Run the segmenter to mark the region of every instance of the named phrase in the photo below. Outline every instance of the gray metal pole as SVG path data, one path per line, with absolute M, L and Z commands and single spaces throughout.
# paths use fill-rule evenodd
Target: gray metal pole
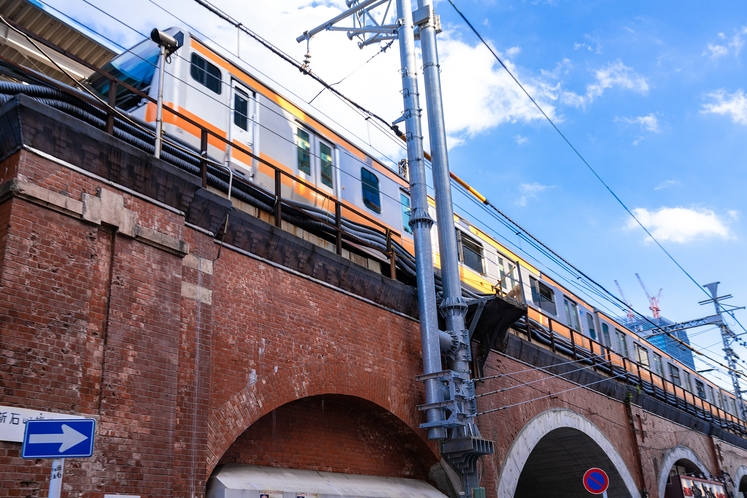
M 747 413 L 745 413 L 745 408 L 743 400 L 737 372 L 738 366 L 736 362 L 736 356 L 731 346 L 736 335 L 731 330 L 723 319 L 722 312 L 717 291 L 719 282 L 703 285 L 711 294 L 716 313 L 721 318 L 719 326 L 722 335 L 723 349 L 725 353 L 725 358 L 730 369 L 730 376 L 733 384 L 734 392 L 737 404 L 738 415 L 743 420 L 747 420 Z
M 163 90 L 166 59 L 166 50 L 165 45 L 160 44 L 159 69 L 159 81 L 157 101 L 155 150 L 154 155 L 156 158 L 160 158 L 162 144 L 163 122 L 162 116 L 163 108 Z
M 52 468 L 50 480 L 50 484 L 48 498 L 60 498 L 61 495 L 62 483 L 64 472 L 64 458 L 60 459 L 54 459 L 52 462 Z
M 406 134 L 411 200 L 410 226 L 412 227 L 415 247 L 418 296 L 424 374 L 434 373 L 442 370 L 441 363 L 433 265 L 433 259 L 430 233 L 433 222 L 428 213 L 427 191 L 417 78 L 414 50 L 414 39 L 411 0 L 397 0 L 397 31 L 399 40 Z M 436 379 L 424 380 L 426 403 L 435 403 L 443 401 L 440 382 Z M 442 408 L 434 408 L 426 411 L 427 423 L 433 423 L 443 420 Z M 432 427 L 428 429 L 428 439 L 444 439 L 447 435 L 444 427 Z
M 420 35 L 426 98 L 426 104 L 430 139 L 432 171 L 435 191 L 437 223 L 444 294 L 441 309 L 444 313 L 448 330 L 455 332 L 460 339 L 460 344 L 452 364 L 452 369 L 458 372 L 469 372 L 469 361 L 471 354 L 469 350 L 468 338 L 464 335 L 467 306 L 462 296 L 458 257 L 458 253 L 452 201 L 445 128 L 436 40 L 436 30 L 433 24 L 434 15 L 430 14 L 429 21 L 420 26 Z M 433 13 L 432 0 L 419 0 L 420 9 L 427 8 Z

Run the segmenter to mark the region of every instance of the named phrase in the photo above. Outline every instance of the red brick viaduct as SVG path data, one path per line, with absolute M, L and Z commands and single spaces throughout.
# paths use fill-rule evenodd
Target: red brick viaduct
M 94 457 L 67 461 L 63 497 L 103 498 L 106 493 L 149 497 L 204 497 L 210 473 L 228 463 L 424 480 L 454 497 L 458 489 L 441 463 L 438 443 L 426 439 L 417 405 L 423 402 L 420 348 L 415 289 L 389 279 L 244 212 L 233 210 L 222 248 L 217 239 L 229 202 L 186 174 L 130 146 L 39 103 L 20 96 L 0 110 L 0 405 L 86 416 L 98 420 Z M 608 496 L 662 496 L 667 477 L 675 462 L 705 475 L 728 476 L 728 489 L 739 488 L 747 469 L 747 442 L 675 409 L 664 410 L 643 394 L 610 380 L 603 389 L 581 388 L 547 397 L 592 381 L 594 377 L 553 377 L 530 366 L 564 361 L 549 350 L 510 333 L 506 351 L 491 353 L 484 373 L 505 375 L 479 384 L 479 393 L 524 385 L 478 401 L 481 410 L 542 398 L 478 418 L 483 437 L 495 441 L 496 454 L 480 459 L 479 472 L 488 496 L 578 496 L 565 477 L 591 466 L 609 467 L 612 486 Z M 49 460 L 22 460 L 19 442 L 0 441 L 0 497 L 46 496 L 50 470 Z

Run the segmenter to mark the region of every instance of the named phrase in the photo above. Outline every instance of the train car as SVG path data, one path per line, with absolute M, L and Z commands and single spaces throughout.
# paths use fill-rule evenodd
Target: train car
M 273 166 L 370 215 L 396 231 L 400 243 L 412 252 L 413 244 L 405 208 L 410 207 L 407 179 L 364 151 L 350 139 L 333 130 L 302 107 L 285 98 L 273 88 L 250 74 L 235 61 L 221 55 L 204 41 L 179 28 L 170 28 L 165 32 L 180 42 L 181 47 L 168 58 L 163 85 L 164 104 L 235 145 L 228 148 L 222 140 L 210 135 L 208 154 L 221 160 L 236 174 L 272 192 L 275 182 Z M 103 70 L 135 88 L 153 96 L 157 96 L 159 48 L 152 40 L 146 40 L 107 63 Z M 142 99 L 120 85 L 116 101 L 118 107 L 147 122 L 156 120 L 156 104 Z M 171 113 L 164 112 L 164 131 L 197 147 L 201 144 L 199 128 Z M 330 210 L 327 198 L 286 178 L 283 183 L 283 198 Z M 109 79 L 97 75 L 89 80 L 90 85 L 102 95 L 108 95 Z M 263 160 L 258 161 L 243 150 Z
M 273 192 L 276 180 L 273 167 L 289 174 L 282 186 L 282 197 L 315 208 L 330 210 L 329 198 L 335 199 L 367 216 L 352 215 L 353 221 L 365 224 L 369 218 L 392 230 L 399 244 L 413 254 L 413 238 L 408 224 L 410 204 L 406 174 L 389 167 L 354 139 L 328 126 L 301 105 L 295 104 L 235 61 L 183 29 L 171 28 L 166 32 L 182 44 L 167 63 L 164 82 L 164 104 L 190 119 L 191 123 L 169 112 L 164 113 L 164 131 L 198 148 L 202 136 L 198 123 L 226 141 L 211 137 L 207 153 L 221 161 L 237 175 L 258 186 Z M 526 324 L 529 339 L 537 330 L 550 337 L 551 346 L 568 344 L 564 351 L 607 363 L 609 372 L 639 382 L 654 394 L 676 404 L 683 400 L 687 405 L 738 425 L 736 399 L 625 327 L 621 321 L 594 308 L 470 222 L 469 218 L 456 214 L 454 219 L 463 286 L 475 295 L 498 294 L 525 302 L 529 308 Z M 146 40 L 115 58 L 102 70 L 154 98 L 158 84 L 159 48 L 152 40 Z M 148 123 L 156 120 L 156 105 L 119 85 L 116 97 L 117 106 Z M 108 95 L 110 79 L 94 75 L 88 83 L 103 96 Z M 434 229 L 432 241 L 437 271 L 439 258 L 438 242 Z M 316 186 L 323 195 L 306 187 L 297 180 Z M 429 199 L 431 214 L 435 220 L 435 203 Z

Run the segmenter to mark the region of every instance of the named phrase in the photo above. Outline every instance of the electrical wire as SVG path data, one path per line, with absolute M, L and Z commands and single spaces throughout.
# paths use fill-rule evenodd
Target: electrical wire
M 533 371 L 541 371 L 547 373 L 550 377 L 544 377 L 530 381 L 525 382 L 521 382 L 516 379 L 514 379 L 512 374 L 504 374 L 520 384 L 482 393 L 475 395 L 476 398 L 502 393 L 517 388 L 532 385 L 536 383 L 563 376 L 581 371 L 595 368 L 597 365 L 591 364 L 576 369 L 554 374 L 546 370 L 551 366 L 545 367 L 536 367 Z
M 510 224 L 519 229 L 516 233 L 521 237 L 521 233 L 526 234 L 525 240 L 534 246 L 534 248 L 550 257 L 570 274 L 577 273 L 576 280 L 584 282 L 590 282 L 595 286 L 602 289 L 607 295 L 598 294 L 609 302 L 613 302 L 620 307 L 625 306 L 624 303 L 613 294 L 608 291 L 602 286 L 589 277 L 556 253 L 518 224 L 489 202 L 483 202 L 494 210 L 507 220 Z M 196 2 L 241 30 L 259 42 L 274 53 L 292 64 L 307 74 L 311 76 L 321 84 L 326 88 L 336 95 L 354 106 L 358 110 L 372 117 L 374 117 L 387 126 L 392 131 L 398 132 L 397 128 L 392 126 L 380 117 L 357 104 L 347 97 L 336 91 L 332 91 L 331 85 L 328 84 L 315 75 L 310 74 L 310 72 L 304 71 L 301 67 L 302 65 L 277 49 L 260 37 L 249 30 L 244 26 L 231 18 L 226 14 L 213 6 L 210 3 L 203 0 L 195 0 Z M 562 133 L 521 84 L 503 63 L 500 59 L 485 42 L 481 36 L 474 28 L 464 16 L 456 7 L 451 0 L 449 0 L 453 7 L 488 48 L 494 56 L 520 87 L 555 129 L 594 174 L 626 210 L 635 218 L 632 214 L 606 183 L 601 178 L 591 166 L 570 142 Z M 698 354 L 708 357 L 677 338 L 668 334 L 673 340 L 681 342 L 683 346 Z M 87 0 L 83 1 L 109 16 L 109 14 L 92 4 Z M 103 100 L 86 89 L 93 97 L 98 99 L 101 103 L 106 104 Z M 646 317 L 637 313 L 644 319 L 655 325 Z M 155 5 L 164 10 L 161 6 L 150 0 Z M 129 28 L 138 33 L 133 27 L 125 25 Z M 120 113 L 120 116 L 127 119 L 128 117 Z M 664 248 L 651 236 L 665 252 Z M 717 362 L 719 364 L 730 370 L 732 369 Z M 153 133 L 151 130 L 145 129 L 149 133 Z M 647 233 L 651 234 L 641 225 Z M 593 291 L 593 286 L 588 289 Z M 397 198 L 396 202 L 401 202 Z M 691 276 L 690 278 L 697 284 Z M 732 316 L 739 324 L 738 320 Z M 611 296 L 612 301 L 608 300 Z M 675 264 L 679 264 L 673 260 Z M 680 267 L 683 271 L 685 269 Z
M 571 142 L 527 90 L 461 11 L 454 4 L 453 0 L 448 1 L 454 9 L 509 75 L 557 133 L 589 170 L 623 208 L 676 266 L 704 293 L 709 294 L 692 276 L 663 246 L 632 212 L 622 200 L 601 177 L 575 146 Z M 670 338 L 699 355 L 706 355 L 680 339 L 666 332 Z M 636 312 L 642 318 L 658 328 L 656 324 L 640 313 Z M 618 297 L 604 289 L 612 298 L 624 304 Z M 729 367 L 717 362 L 730 371 L 734 371 Z M 585 278 L 589 278 L 583 272 L 579 272 Z M 558 254 L 548 248 L 551 252 L 556 255 Z M 564 263 L 571 265 L 561 258 Z M 533 239 L 534 237 L 525 232 Z M 506 216 L 511 222 L 515 223 Z M 742 328 L 746 331 L 740 322 Z
M 501 378 L 505 376 L 517 375 L 518 374 L 532 372 L 537 370 L 537 367 L 530 368 L 513 372 L 503 373 L 495 375 L 478 378 L 473 378 L 474 381 L 484 381 L 488 380 Z M 567 365 L 579 363 L 586 361 L 586 359 L 581 359 L 577 360 L 572 360 L 553 364 L 548 367 L 554 367 Z
M 625 378 L 625 375 L 621 374 L 615 374 L 608 377 L 582 385 L 578 385 L 571 388 L 559 391 L 538 397 L 507 405 L 500 407 L 485 410 L 476 414 L 477 417 L 491 413 L 508 409 L 543 399 L 552 397 L 556 397 L 562 394 L 584 388 L 604 382 L 605 382 L 620 378 Z
M 457 7 L 452 0 L 448 0 L 459 16 L 466 22 L 469 27 L 482 43 L 491 53 L 509 75 L 553 128 L 576 155 L 613 197 L 667 256 L 701 291 L 708 295 L 708 293 L 662 245 L 634 214 L 620 198 L 602 178 L 580 152 L 562 132 L 558 127 L 505 64 L 502 60 L 471 23 Z

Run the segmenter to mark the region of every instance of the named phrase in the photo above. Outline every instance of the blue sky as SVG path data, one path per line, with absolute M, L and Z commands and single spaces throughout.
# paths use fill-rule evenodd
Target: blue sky
M 519 1 L 453 0 L 606 183 L 698 283 L 721 281 L 721 294 L 734 294 L 733 305 L 747 305 L 745 254 L 747 122 L 747 3 L 731 1 Z M 616 295 L 615 278 L 637 310 L 648 315 L 648 302 L 634 275 L 639 273 L 653 294 L 662 288 L 662 315 L 679 322 L 713 313 L 696 303 L 706 297 L 641 229 L 537 111 L 445 0 L 435 4 L 445 30 L 438 38 L 452 169 L 528 230 Z M 186 24 L 240 55 L 252 66 L 308 102 L 321 88 L 200 7 L 189 0 L 134 0 L 116 3 L 99 0 L 44 0 L 49 4 L 126 47 L 152 28 Z M 339 90 L 392 122 L 401 112 L 399 57 L 396 46 L 365 63 L 379 51 L 379 45 L 360 50 L 341 33 L 322 32 L 311 41 L 312 70 L 331 83 L 344 79 Z M 300 61 L 307 49 L 294 38 L 340 12 L 345 2 L 334 0 L 239 1 L 213 0 L 214 4 Z M 403 153 L 395 143 L 380 136 L 367 123 L 325 92 L 313 104 L 384 154 L 395 159 Z M 457 211 L 467 211 L 496 229 L 505 242 L 526 248 L 514 234 L 499 231 L 496 223 L 466 200 L 456 195 Z M 721 359 L 720 335 L 713 331 L 692 331 L 694 344 Z M 736 316 L 747 325 L 747 315 L 739 311 Z M 738 346 L 737 350 L 747 361 L 747 351 Z

